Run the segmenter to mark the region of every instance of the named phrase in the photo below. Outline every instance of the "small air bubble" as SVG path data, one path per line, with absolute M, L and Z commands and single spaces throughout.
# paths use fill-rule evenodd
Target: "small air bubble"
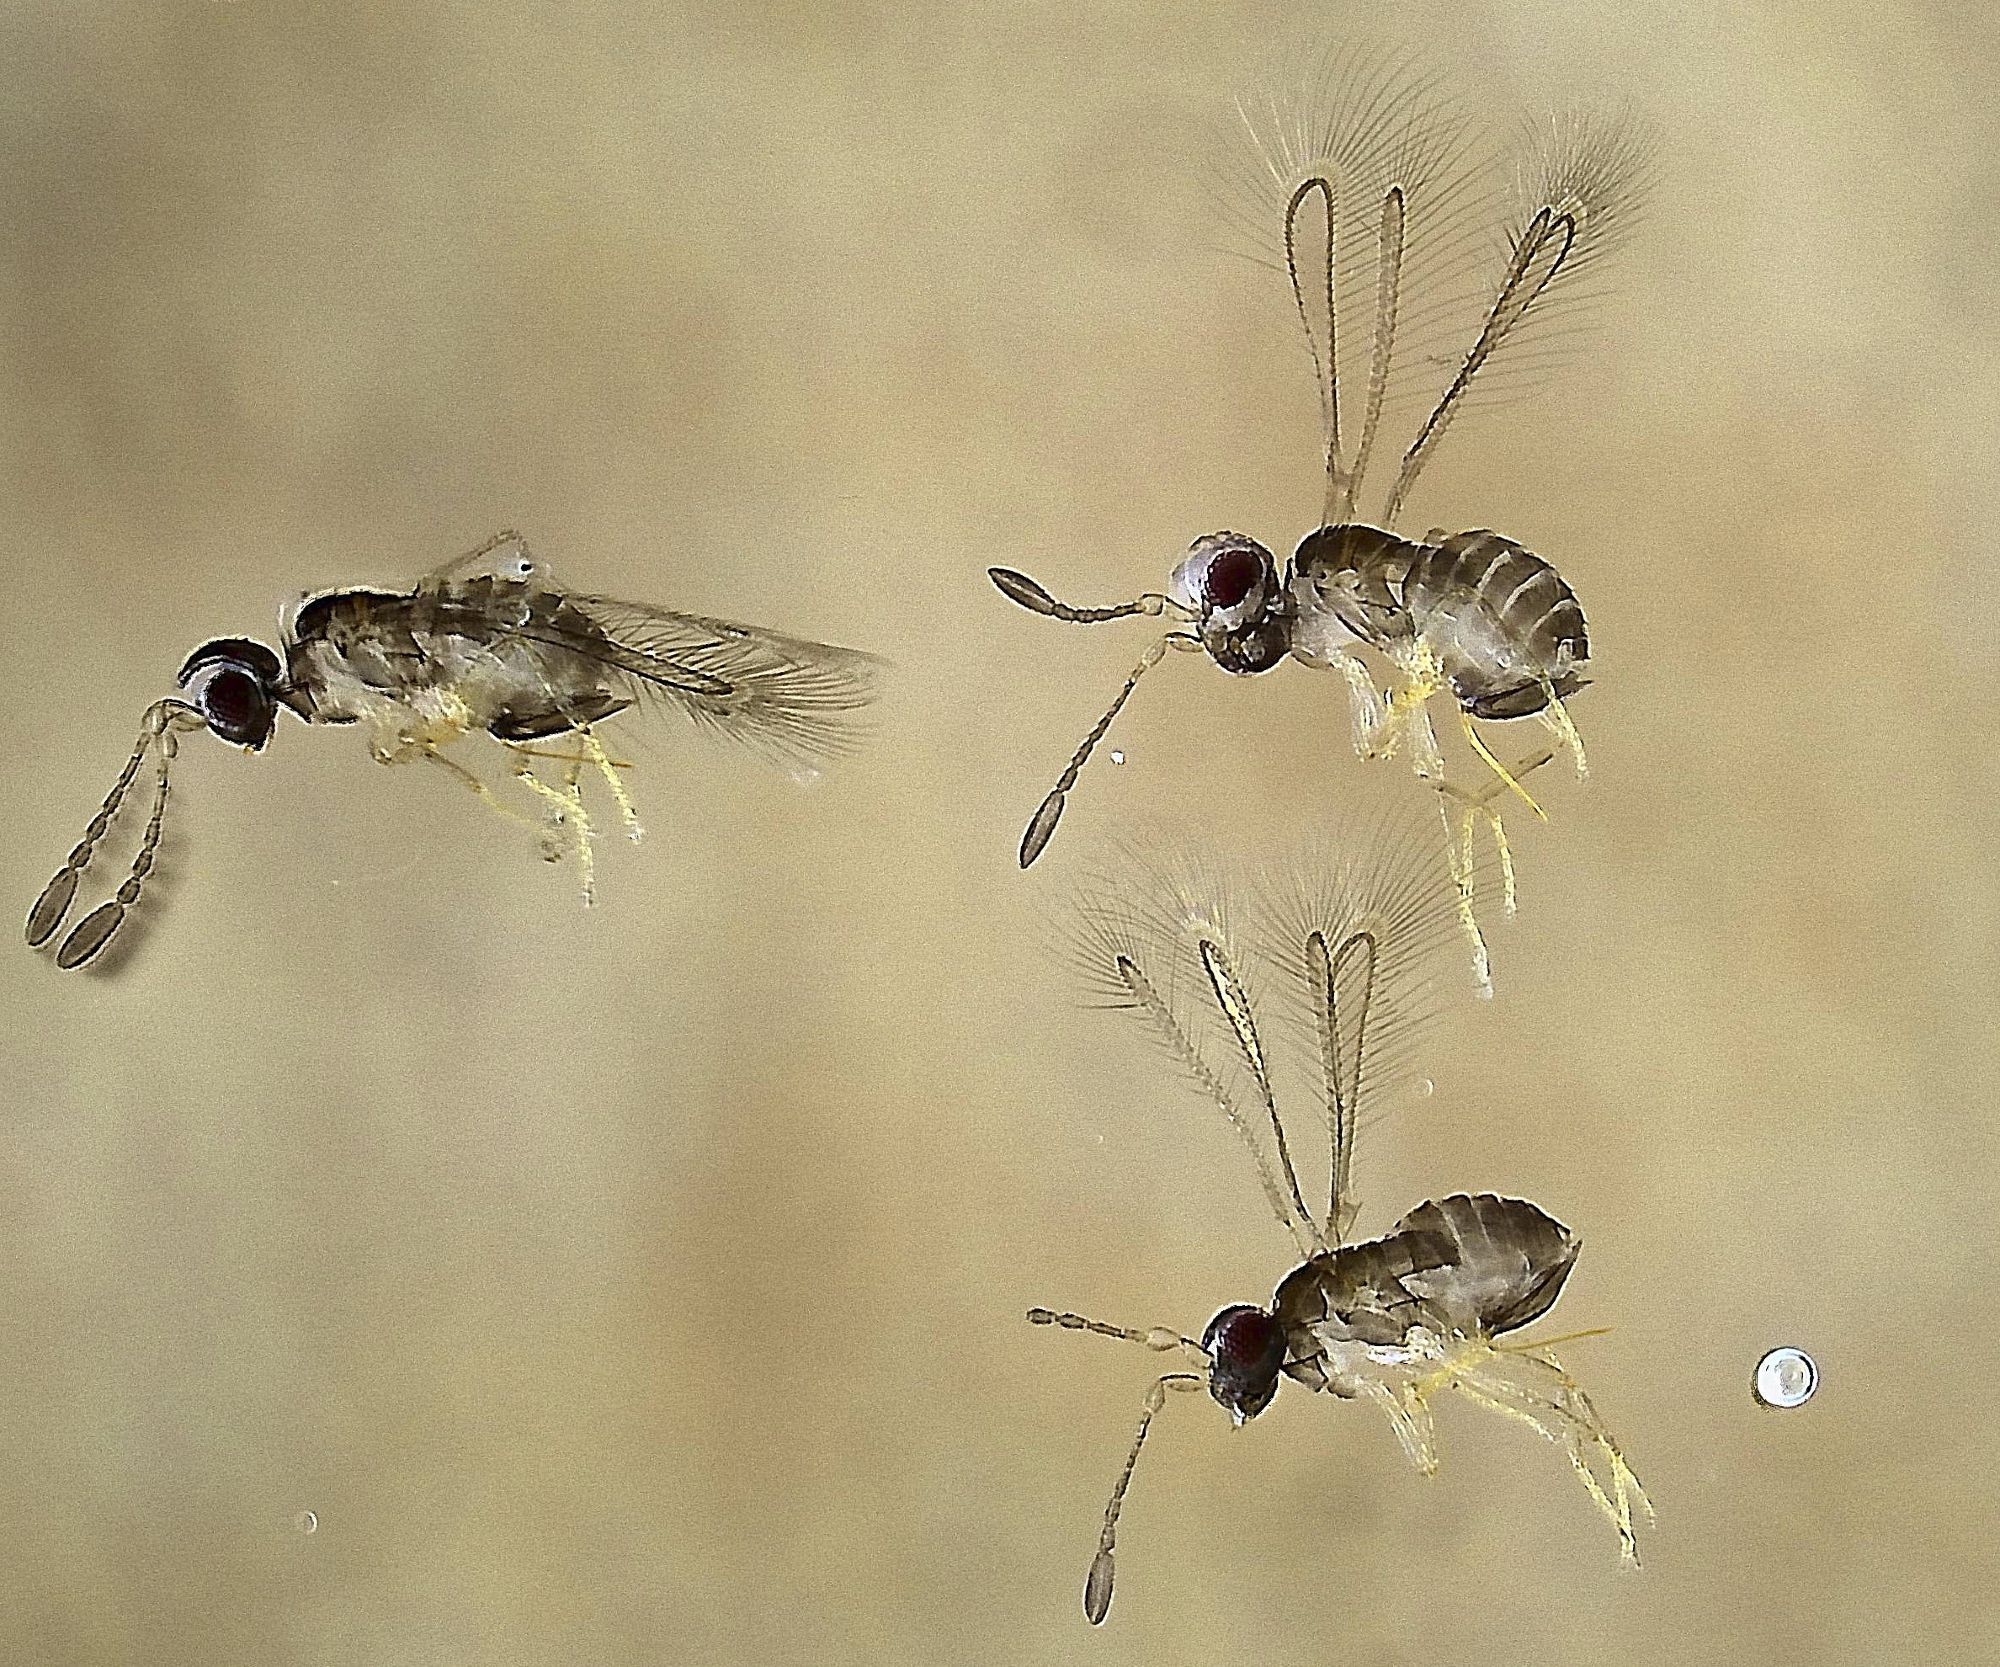
M 1791 1409 L 1802 1405 L 1811 1398 L 1817 1387 L 1817 1367 L 1811 1356 L 1798 1347 L 1784 1346 L 1769 1351 L 1758 1363 L 1753 1378 L 1753 1393 L 1759 1404 L 1776 1409 Z
M 1123 765 L 1126 760 L 1125 754 L 1122 749 L 1112 749 L 1109 754 L 1109 758 L 1114 765 Z
M 1435 1095 L 1435 1082 L 1427 1076 L 1418 1078 L 1412 1088 L 1416 1098 L 1427 1099 Z
M 300 1534 L 310 1535 L 317 1531 L 318 1519 L 313 1511 L 306 1509 L 298 1512 L 293 1520 L 294 1527 Z

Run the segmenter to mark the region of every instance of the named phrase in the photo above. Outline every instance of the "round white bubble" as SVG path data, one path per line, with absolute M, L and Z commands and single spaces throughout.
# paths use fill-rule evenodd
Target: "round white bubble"
M 313 1511 L 306 1509 L 298 1512 L 294 1519 L 294 1527 L 299 1533 L 309 1535 L 317 1531 L 318 1519 Z
M 1758 1362 L 1753 1379 L 1753 1393 L 1759 1404 L 1776 1409 L 1791 1409 L 1802 1405 L 1812 1397 L 1817 1387 L 1818 1369 L 1811 1356 L 1800 1348 L 1785 1346 L 1771 1350 Z
M 1109 754 L 1111 762 L 1115 765 L 1121 765 L 1125 763 L 1125 753 L 1120 749 L 1112 749 Z

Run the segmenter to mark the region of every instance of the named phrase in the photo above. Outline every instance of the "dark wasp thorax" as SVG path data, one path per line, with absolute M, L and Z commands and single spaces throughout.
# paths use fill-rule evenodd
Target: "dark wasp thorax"
M 1310 663 L 1326 662 L 1355 638 L 1389 654 L 1421 634 L 1463 707 L 1478 718 L 1500 719 L 1530 715 L 1547 705 L 1547 687 L 1564 698 L 1582 686 L 1589 650 L 1586 620 L 1574 594 L 1551 565 L 1510 539 L 1484 528 L 1419 543 L 1361 523 L 1322 527 L 1303 539 L 1293 557 L 1288 586 L 1294 613 L 1294 651 Z
M 1321 527 L 1303 538 L 1293 556 L 1288 588 L 1301 621 L 1301 651 L 1321 645 L 1305 640 L 1320 634 L 1303 628 L 1303 621 L 1333 622 L 1347 635 L 1385 652 L 1413 634 L 1413 625 L 1403 599 L 1405 579 L 1414 563 L 1424 554 L 1424 547 L 1378 528 L 1356 523 Z M 1327 646 L 1335 650 L 1343 644 L 1337 632 Z M 1322 652 L 1304 656 L 1315 660 L 1327 656 Z
M 384 701 L 405 704 L 442 693 L 464 702 L 473 723 L 508 741 L 545 737 L 600 719 L 629 705 L 610 679 L 621 653 L 604 631 L 563 594 L 530 581 L 485 575 L 407 593 L 350 588 L 314 597 L 298 612 L 286 644 L 288 704 L 312 722 L 345 723 L 375 716 Z
M 1381 1237 L 1318 1255 L 1290 1273 L 1278 1288 L 1271 1310 L 1286 1334 L 1290 1354 L 1285 1371 L 1317 1388 L 1329 1387 L 1324 1361 L 1328 1343 L 1343 1340 L 1389 1347 L 1402 1343 L 1414 1325 L 1440 1334 L 1497 1335 L 1533 1322 L 1553 1305 L 1582 1245 L 1562 1224 L 1528 1201 L 1484 1195 L 1456 1195 L 1419 1205 Z

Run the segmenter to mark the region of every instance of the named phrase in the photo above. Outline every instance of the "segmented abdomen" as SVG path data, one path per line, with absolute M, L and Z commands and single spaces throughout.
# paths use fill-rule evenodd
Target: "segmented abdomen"
M 1444 669 L 1461 704 L 1477 717 L 1502 718 L 1528 715 L 1546 706 L 1550 687 L 1561 697 L 1582 685 L 1581 671 L 1589 657 L 1587 625 L 1575 595 L 1551 565 L 1509 538 L 1481 528 L 1423 546 L 1402 586 L 1402 602 Z
M 1530 1202 L 1483 1194 L 1453 1196 L 1419 1205 L 1382 1237 L 1319 1255 L 1298 1268 L 1279 1286 L 1273 1310 L 1300 1355 L 1313 1354 L 1322 1336 L 1390 1346 L 1402 1343 L 1414 1325 L 1442 1333 L 1497 1335 L 1530 1323 L 1552 1307 L 1582 1245 L 1561 1223 Z

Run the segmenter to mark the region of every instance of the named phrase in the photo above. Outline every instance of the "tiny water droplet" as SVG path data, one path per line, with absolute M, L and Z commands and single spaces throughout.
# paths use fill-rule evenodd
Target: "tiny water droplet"
M 1115 765 L 1122 765 L 1126 762 L 1125 754 L 1122 749 L 1112 749 L 1109 754 L 1111 762 Z
M 1433 1079 L 1426 1076 L 1417 1079 L 1414 1085 L 1415 1097 L 1427 1099 L 1435 1094 L 1435 1084 Z
M 1770 1350 L 1758 1363 L 1753 1378 L 1753 1395 L 1761 1405 L 1778 1409 L 1790 1409 L 1803 1405 L 1816 1391 L 1818 1374 L 1816 1363 L 1804 1350 L 1789 1345 Z
M 298 1512 L 293 1521 L 294 1528 L 301 1534 L 310 1535 L 317 1531 L 318 1518 L 312 1510 L 306 1509 Z

